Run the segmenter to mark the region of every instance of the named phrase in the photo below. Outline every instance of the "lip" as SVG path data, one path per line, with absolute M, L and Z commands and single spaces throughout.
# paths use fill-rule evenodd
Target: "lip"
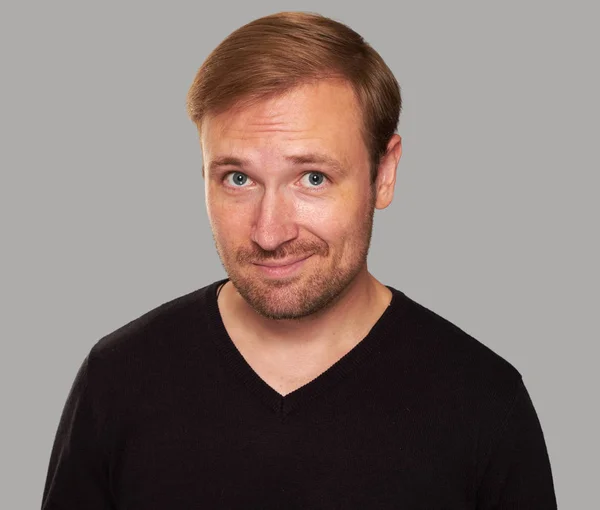
M 296 272 L 303 266 L 305 261 L 313 255 L 310 255 L 306 257 L 298 259 L 281 261 L 282 260 L 274 261 L 270 261 L 263 264 L 254 263 L 254 265 L 264 274 L 268 276 L 277 277 L 288 276 Z

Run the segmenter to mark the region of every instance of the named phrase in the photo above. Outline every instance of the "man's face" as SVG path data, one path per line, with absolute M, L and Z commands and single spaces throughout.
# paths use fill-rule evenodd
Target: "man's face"
M 239 293 L 259 314 L 272 319 L 290 319 L 304 317 L 325 308 L 341 294 L 366 265 L 373 224 L 374 196 L 371 191 L 368 152 L 361 134 L 361 118 L 358 103 L 349 85 L 328 80 L 296 88 L 281 96 L 241 109 L 233 109 L 204 119 L 201 134 L 205 177 L 207 210 L 217 250 L 229 278 Z M 287 263 L 305 259 L 292 265 Z

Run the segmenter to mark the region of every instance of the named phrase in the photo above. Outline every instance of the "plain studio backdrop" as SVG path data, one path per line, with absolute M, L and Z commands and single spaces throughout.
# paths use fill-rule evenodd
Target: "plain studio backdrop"
M 226 2 L 11 2 L 0 7 L 1 78 L 0 111 L 1 147 L 0 216 L 2 224 L 1 276 L 1 509 L 39 508 L 52 444 L 61 412 L 78 367 L 95 341 L 162 303 L 225 277 L 212 240 L 206 213 L 200 151 L 195 128 L 185 115 L 185 96 L 199 66 L 211 50 L 233 30 L 257 17 L 284 10 L 316 11 L 350 25 L 379 51 L 401 83 L 404 105 L 399 128 L 404 147 L 392 206 L 377 213 L 368 267 L 375 276 L 453 322 L 513 364 L 522 373 L 541 421 L 552 465 L 559 508 L 591 508 L 597 500 L 598 362 L 598 174 L 599 102 L 597 9 L 592 3 L 535 1 L 505 2 L 368 2 Z

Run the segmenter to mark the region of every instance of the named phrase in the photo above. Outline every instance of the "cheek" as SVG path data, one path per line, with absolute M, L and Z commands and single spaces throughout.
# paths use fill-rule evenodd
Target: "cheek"
M 212 228 L 226 231 L 240 224 L 249 217 L 249 209 L 247 205 L 242 204 L 228 196 L 220 192 L 211 184 L 206 188 L 205 198 L 208 215 Z
M 249 214 L 239 207 L 217 198 L 207 201 L 207 211 L 211 228 L 216 241 L 222 246 L 226 248 L 230 248 L 243 243 L 248 236 L 249 228 Z
M 310 204 L 304 203 L 297 210 L 297 216 L 299 225 L 310 232 L 314 235 L 333 245 L 339 243 L 353 227 L 352 226 L 354 214 L 348 210 L 348 206 L 338 201 L 324 201 L 326 200 Z
M 315 201 L 311 202 L 307 201 L 298 201 L 295 206 L 295 215 L 299 223 L 306 225 L 322 225 L 330 223 L 332 220 L 336 219 L 335 208 L 332 203 L 324 200 L 325 201 Z

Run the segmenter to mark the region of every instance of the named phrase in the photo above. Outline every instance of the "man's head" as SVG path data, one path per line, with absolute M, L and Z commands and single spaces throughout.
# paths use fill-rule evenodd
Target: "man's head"
M 235 31 L 213 51 L 201 67 L 188 94 L 188 114 L 198 126 L 203 153 L 207 209 L 218 253 L 233 285 L 258 314 L 275 319 L 303 318 L 330 305 L 365 268 L 371 236 L 374 208 L 385 208 L 392 200 L 396 166 L 401 153 L 400 138 L 394 134 L 401 105 L 399 86 L 380 56 L 348 27 L 322 16 L 300 13 L 281 13 L 256 20 Z M 292 267 L 275 269 L 263 266 L 309 257 Z

